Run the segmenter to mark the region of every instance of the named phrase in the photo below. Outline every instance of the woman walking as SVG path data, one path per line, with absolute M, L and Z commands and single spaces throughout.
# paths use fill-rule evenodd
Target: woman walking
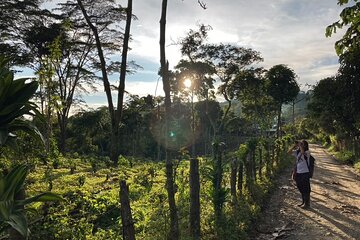
M 289 151 L 296 159 L 293 175 L 293 179 L 295 180 L 297 187 L 301 194 L 302 198 L 302 203 L 297 206 L 304 208 L 310 208 L 310 194 L 311 190 L 310 183 L 310 154 L 308 145 L 307 141 L 304 140 L 300 142 L 296 142 L 294 147 L 289 150 Z

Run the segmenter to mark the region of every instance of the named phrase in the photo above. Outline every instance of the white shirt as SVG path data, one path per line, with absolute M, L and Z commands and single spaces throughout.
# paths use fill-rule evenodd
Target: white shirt
M 309 164 L 310 154 L 310 152 L 309 151 L 305 151 L 303 156 L 299 150 L 299 152 L 297 155 L 297 151 L 293 151 L 293 156 L 296 157 L 297 171 L 297 173 L 305 173 L 309 172 L 309 169 L 307 164 Z M 307 159 L 307 163 L 306 161 L 304 155 L 306 155 Z

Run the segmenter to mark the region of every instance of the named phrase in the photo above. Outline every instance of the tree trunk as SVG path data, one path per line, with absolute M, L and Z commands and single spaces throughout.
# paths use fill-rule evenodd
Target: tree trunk
M 161 71 L 163 84 L 163 88 L 165 95 L 165 103 L 166 113 L 169 114 L 171 106 L 170 90 L 170 86 L 168 72 L 168 63 L 166 59 L 165 47 L 166 25 L 167 5 L 167 0 L 163 0 L 162 3 L 162 7 L 160 23 L 160 57 Z
M 86 10 L 83 5 L 82 0 L 76 0 L 88 25 L 93 32 L 99 57 L 102 76 L 105 91 L 108 103 L 109 112 L 110 116 L 112 129 L 110 147 L 110 158 L 116 166 L 117 164 L 119 153 L 119 125 L 121 120 L 121 116 L 123 107 L 123 99 L 125 86 L 126 66 L 128 46 L 130 35 L 130 29 L 132 14 L 132 0 L 128 0 L 127 16 L 126 25 L 124 37 L 121 68 L 120 71 L 120 81 L 118 91 L 118 97 L 117 110 L 114 107 L 110 85 L 108 77 L 107 68 L 102 46 L 97 27 L 92 23 L 88 15 Z
M 66 142 L 67 134 L 66 130 L 67 126 L 67 116 L 64 116 L 62 113 L 58 112 L 58 122 L 60 130 L 60 141 L 59 148 L 60 152 L 64 154 L 66 151 Z
M 222 210 L 225 199 L 223 198 L 222 187 L 221 185 L 223 177 L 222 158 L 222 152 L 220 144 L 216 139 L 213 144 L 214 158 L 214 165 L 213 169 L 214 173 L 213 187 L 214 189 L 213 200 L 215 215 L 215 220 L 216 228 L 222 227 L 220 225 L 220 221 L 222 217 Z
M 251 160 L 251 153 L 248 153 L 246 157 L 245 171 L 246 177 L 246 187 L 250 192 L 251 188 L 252 179 Z
M 239 196 L 241 199 L 242 194 L 243 184 L 243 179 L 244 165 L 242 161 L 240 159 L 239 165 L 238 178 L 238 182 L 237 187 Z
M 263 163 L 262 158 L 262 145 L 260 145 L 259 150 L 259 167 L 258 171 L 259 179 L 262 179 L 262 163 L 263 165 L 262 161 Z
M 171 113 L 170 83 L 169 82 L 168 65 L 169 65 L 166 59 L 165 48 L 165 36 L 166 26 L 167 4 L 167 0 L 162 0 L 162 6 L 160 24 L 160 55 L 161 73 L 163 84 L 163 88 L 165 95 L 165 133 L 166 139 L 168 136 L 168 126 Z M 166 166 L 166 185 L 168 196 L 169 205 L 170 211 L 170 228 L 168 236 L 169 240 L 179 240 L 179 228 L 175 198 L 174 184 L 173 175 L 173 165 L 168 153 L 167 142 L 165 140 L 166 144 L 165 148 Z
M 166 164 L 166 187 L 168 195 L 168 200 L 170 211 L 170 228 L 167 239 L 170 240 L 175 240 L 179 239 L 179 226 L 177 213 L 177 209 L 175 199 L 175 192 L 173 178 L 173 165 L 171 161 L 167 161 Z
M 111 161 L 115 164 L 113 165 L 116 166 L 118 165 L 119 151 L 119 129 L 118 125 L 114 124 L 115 125 L 112 125 L 110 140 L 110 157 Z
M 238 162 L 236 158 L 234 158 L 231 163 L 231 170 L 230 187 L 233 204 L 234 202 L 235 204 L 237 199 L 236 194 L 236 189 L 237 171 L 237 162 Z
M 355 159 L 358 159 L 359 157 L 359 136 L 356 136 L 355 139 Z
M 127 67 L 127 55 L 129 46 L 130 32 L 131 23 L 132 17 L 132 0 L 128 0 L 128 5 L 126 11 L 126 23 L 124 36 L 123 45 L 122 57 L 121 64 L 119 81 L 118 96 L 117 108 L 116 121 L 117 125 L 119 125 L 121 121 L 123 112 L 123 102 L 125 90 L 125 83 Z
M 281 113 L 282 109 L 281 111 L 282 107 L 280 103 L 278 111 L 278 118 L 277 133 L 277 138 L 278 140 L 281 136 Z
M 200 188 L 199 167 L 199 160 L 196 158 L 191 158 L 190 161 L 190 222 L 189 220 L 190 226 L 190 234 L 193 240 L 199 240 L 200 238 Z
M 252 150 L 251 154 L 252 170 L 252 178 L 254 182 L 255 182 L 257 178 L 256 175 L 257 175 L 256 172 L 256 148 Z
M 292 105 L 292 120 L 293 126 L 295 123 L 295 104 L 296 104 L 295 100 L 293 100 Z
M 271 159 L 271 155 L 270 153 L 271 149 L 269 148 L 271 148 L 269 143 L 267 141 L 266 146 L 266 154 L 264 155 L 266 155 L 265 159 L 266 157 L 265 163 L 266 161 L 266 176 L 268 176 L 268 178 L 271 174 L 271 161 L 272 163 Z
M 45 142 L 46 150 L 48 154 L 52 151 L 51 146 L 51 139 L 53 134 L 52 127 L 51 118 L 52 114 L 51 103 L 51 98 L 50 91 L 48 88 L 48 92 L 47 101 L 48 101 L 46 111 L 46 121 L 47 126 L 46 131 L 46 137 Z
M 111 142 L 110 143 L 110 158 L 116 165 L 118 160 L 117 149 L 117 142 L 113 142 L 117 140 L 117 130 L 115 126 L 117 125 L 116 119 L 116 111 L 114 107 L 112 97 L 110 85 L 108 77 L 106 63 L 98 30 L 92 23 L 88 15 L 86 10 L 83 5 L 82 0 L 76 0 L 79 6 L 88 25 L 93 32 L 99 57 L 101 70 L 104 87 L 108 103 L 108 107 L 111 121 L 112 131 L 110 138 Z
M 271 147 L 272 156 L 271 159 L 271 166 L 272 170 L 274 167 L 274 163 L 276 159 L 275 156 L 275 147 L 273 144 Z
M 129 197 L 128 190 L 128 186 L 127 186 L 125 181 L 123 180 L 121 181 L 120 182 L 120 195 L 121 211 L 121 215 L 123 231 L 123 240 L 135 240 L 135 235 L 134 224 L 131 211 Z

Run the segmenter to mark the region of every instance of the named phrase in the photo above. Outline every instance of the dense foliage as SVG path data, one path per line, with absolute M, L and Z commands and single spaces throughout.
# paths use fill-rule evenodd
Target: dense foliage
M 310 128 L 319 140 L 330 146 L 332 150 L 337 151 L 336 157 L 344 162 L 354 164 L 358 167 L 360 159 L 360 124 L 359 119 L 360 107 L 360 80 L 360 47 L 359 42 L 360 30 L 359 32 L 360 3 L 356 0 L 352 1 L 356 4 L 351 5 L 348 0 L 339 0 L 338 5 L 345 6 L 340 15 L 340 20 L 327 27 L 326 32 L 326 36 L 331 36 L 338 29 L 348 27 L 341 39 L 335 43 L 336 52 L 339 56 L 339 60 L 340 66 L 335 76 L 330 77 L 320 80 L 313 90 L 311 102 L 309 108 L 312 125 Z
M 170 71 L 165 52 L 166 0 L 163 1 L 161 33 L 161 67 L 159 72 L 164 84 L 165 97 L 131 95 L 125 91 L 125 76 L 138 66 L 128 62 L 126 57 L 132 17 L 132 0 L 125 9 L 114 1 L 72 0 L 59 3 L 57 10 L 42 10 L 40 1 L 21 1 L 5 0 L 0 3 L 0 48 L 12 61 L 0 60 L 0 238 L 16 239 L 13 234 L 28 236 L 27 218 L 33 239 L 119 239 L 129 224 L 122 220 L 125 207 L 120 201 L 126 194 L 119 195 L 121 182 L 128 186 L 130 224 L 134 226 L 137 239 L 224 239 L 246 239 L 271 191 L 278 172 L 289 163 L 286 153 L 287 147 L 297 138 L 312 138 L 333 144 L 339 159 L 359 166 L 360 140 L 360 79 L 359 10 L 359 3 L 344 9 L 340 21 L 328 27 L 326 35 L 330 35 L 338 28 L 349 26 L 348 31 L 336 45 L 340 60 L 340 67 L 336 75 L 322 80 L 308 93 L 300 92 L 296 73 L 284 63 L 266 69 L 260 66 L 263 59 L 259 51 L 227 43 L 210 43 L 207 38 L 211 27 L 200 25 L 198 30 L 190 30 L 179 42 L 182 59 Z M 96 80 L 101 82 L 107 94 L 108 106 L 95 109 L 86 108 L 70 114 L 75 105 L 80 106 L 82 93 L 95 90 Z M 34 70 L 38 82 L 21 79 L 14 80 L 10 67 L 26 66 Z M 62 195 L 65 201 L 53 203 L 32 203 L 36 200 L 41 201 L 62 198 L 52 194 L 40 194 L 45 191 L 52 191 Z M 108 80 L 112 73 L 121 73 L 119 86 L 115 86 Z M 122 62 L 110 61 L 122 50 Z M 119 30 L 118 24 L 126 20 L 125 34 Z M 192 216 L 198 219 L 199 229 L 193 229 Z M 112 95 L 114 88 L 119 93 L 116 105 Z M 310 100 L 307 118 L 301 118 L 306 107 Z M 24 207 L 28 204 L 35 210 L 26 214 Z M 222 97 L 226 102 L 219 102 L 217 96 Z M 338 0 L 341 5 L 350 2 Z M 32 118 L 22 118 L 25 113 Z M 45 140 L 45 146 L 37 140 Z M 29 200 L 24 197 L 36 195 Z M 7 232 L 9 225 L 13 231 Z
M 122 231 L 122 225 L 120 217 L 119 192 L 119 180 L 124 179 L 129 183 L 131 204 L 137 239 L 160 239 L 165 237 L 168 231 L 169 215 L 164 186 L 166 180 L 164 169 L 164 164 L 151 161 L 145 162 L 139 159 L 129 159 L 122 157 L 118 160 L 122 167 L 116 168 L 107 168 L 102 158 L 92 157 L 81 158 L 74 156 L 70 158 L 61 157 L 58 168 L 54 169 L 39 162 L 35 165 L 26 182 L 27 194 L 33 195 L 42 191 L 51 190 L 62 195 L 67 201 L 58 203 L 37 204 L 33 205 L 40 215 L 30 216 L 32 239 L 66 239 L 70 238 L 83 239 L 118 239 Z M 286 138 L 278 142 L 281 156 L 272 155 L 261 142 L 252 141 L 241 146 L 238 151 L 227 155 L 224 165 L 225 169 L 224 182 L 224 197 L 219 204 L 223 204 L 224 212 L 221 222 L 220 234 L 228 239 L 243 239 L 246 235 L 259 213 L 268 193 L 273 186 L 271 180 L 280 169 L 288 162 L 282 158 L 287 142 L 291 143 L 292 138 Z M 200 158 L 201 206 L 201 231 L 204 239 L 221 239 L 214 227 L 214 211 L 211 204 L 213 191 L 212 184 L 213 164 L 211 158 Z M 189 172 L 189 159 L 186 154 L 181 156 L 176 160 L 177 164 L 175 182 L 177 187 L 176 198 L 178 205 L 180 223 L 181 239 L 187 239 L 189 204 L 189 190 L 188 186 Z M 236 196 L 236 204 L 230 194 L 230 168 L 234 159 L 238 159 L 236 163 L 245 165 L 243 177 L 244 182 Z M 256 150 L 254 159 L 246 157 L 251 149 Z M 271 157 L 260 160 L 260 149 L 263 149 L 262 155 Z M 97 167 L 93 168 L 95 162 Z

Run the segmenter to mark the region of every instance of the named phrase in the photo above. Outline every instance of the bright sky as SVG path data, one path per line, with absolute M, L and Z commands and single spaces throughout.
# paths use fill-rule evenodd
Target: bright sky
M 168 0 L 168 10 L 166 40 L 167 57 L 172 68 L 180 59 L 179 46 L 172 44 L 180 38 L 184 37 L 190 29 L 196 29 L 199 23 L 212 26 L 213 30 L 209 33 L 209 41 L 215 43 L 228 43 L 251 48 L 260 52 L 265 61 L 261 65 L 266 68 L 279 64 L 286 64 L 296 72 L 301 88 L 306 88 L 306 84 L 314 84 L 321 79 L 335 74 L 338 67 L 338 58 L 335 53 L 334 44 L 341 34 L 336 35 L 330 38 L 325 38 L 325 27 L 338 20 L 341 9 L 337 4 L 337 0 L 204 0 L 207 10 L 202 9 L 195 0 Z M 126 90 L 132 94 L 143 96 L 148 94 L 155 95 L 158 77 L 157 72 L 160 65 L 159 60 L 159 22 L 161 10 L 161 0 L 133 0 L 133 13 L 137 16 L 138 20 L 132 22 L 131 32 L 133 40 L 130 44 L 131 50 L 129 54 L 129 60 L 134 60 L 144 68 L 133 75 L 127 77 L 126 84 Z M 93 106 L 106 105 L 106 100 L 102 91 L 85 97 L 86 101 Z M 162 86 L 160 78 L 156 94 L 163 95 Z M 121 5 L 126 6 L 127 0 L 118 0 Z M 113 80 L 118 80 L 118 76 L 113 76 Z
M 167 57 L 172 67 L 180 60 L 179 47 L 172 44 L 180 38 L 185 36 L 189 29 L 197 29 L 197 24 L 201 23 L 212 26 L 209 39 L 212 43 L 229 43 L 241 46 L 249 47 L 260 52 L 265 60 L 261 65 L 267 68 L 277 64 L 286 64 L 293 69 L 299 77 L 298 81 L 302 88 L 306 88 L 306 84 L 314 84 L 321 79 L 335 74 L 338 67 L 338 58 L 335 53 L 334 44 L 341 34 L 336 35 L 330 38 L 325 38 L 325 27 L 338 20 L 341 9 L 337 4 L 337 0 L 204 0 L 208 9 L 202 9 L 195 0 L 169 0 L 168 7 L 167 30 Z M 128 77 L 127 88 L 128 92 L 142 95 L 155 93 L 156 82 L 158 78 L 157 71 L 159 67 L 159 23 L 161 4 L 161 0 L 134 0 L 133 12 L 139 19 L 133 22 L 132 29 L 133 42 L 130 44 L 132 49 L 129 58 L 138 62 L 144 69 L 132 76 Z M 161 80 L 156 94 L 163 94 Z M 119 1 L 126 7 L 126 0 Z

